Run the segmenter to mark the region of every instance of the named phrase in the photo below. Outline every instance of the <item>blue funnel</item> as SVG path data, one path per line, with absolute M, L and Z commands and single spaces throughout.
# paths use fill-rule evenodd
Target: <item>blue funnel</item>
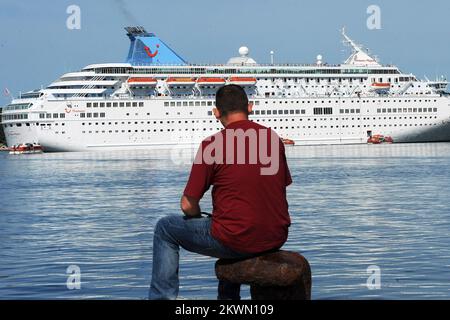
M 126 62 L 132 65 L 184 65 L 188 63 L 176 53 L 154 34 L 146 32 L 143 27 L 126 27 L 127 35 L 131 40 L 128 56 Z

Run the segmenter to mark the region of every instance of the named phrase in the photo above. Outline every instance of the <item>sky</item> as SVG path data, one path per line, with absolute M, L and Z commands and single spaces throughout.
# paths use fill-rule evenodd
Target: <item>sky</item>
M 405 72 L 412 72 L 422 79 L 426 74 L 430 79 L 442 75 L 450 77 L 450 0 L 411 1 L 403 0 L 242 0 L 168 0 L 164 1 L 144 0 L 37 0 L 0 0 L 0 105 L 5 105 L 11 100 L 2 93 L 6 87 L 14 95 L 47 85 L 64 73 L 79 70 L 88 64 L 112 62 L 124 62 L 128 51 L 129 42 L 122 27 L 142 24 L 148 31 L 156 34 L 186 60 L 193 63 L 225 63 L 232 56 L 236 56 L 238 48 L 244 45 L 249 47 L 251 56 L 259 63 L 270 63 L 270 50 L 275 52 L 274 58 L 276 63 L 312 63 L 320 53 L 328 63 L 342 63 L 349 54 L 349 49 L 343 46 L 340 29 L 345 26 L 348 34 L 358 43 L 365 44 L 384 64 L 395 64 Z M 68 29 L 66 23 L 69 16 L 67 9 L 71 4 L 80 7 L 80 29 Z M 367 20 L 371 21 L 373 11 L 367 14 L 367 8 L 375 4 L 380 10 L 380 29 L 368 28 Z

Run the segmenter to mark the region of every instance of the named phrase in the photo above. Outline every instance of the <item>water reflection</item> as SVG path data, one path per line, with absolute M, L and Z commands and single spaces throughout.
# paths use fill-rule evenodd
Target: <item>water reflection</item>
M 186 180 L 193 152 L 158 150 L 152 151 L 89 153 L 59 153 L 16 157 L 0 154 L 0 212 L 0 299 L 84 298 L 125 298 L 140 299 L 146 297 L 150 278 L 153 228 L 158 218 L 168 214 L 179 214 L 178 201 Z M 288 159 L 295 183 L 287 190 L 293 223 L 286 248 L 302 252 L 310 261 L 313 271 L 313 299 L 352 298 L 402 299 L 411 298 L 448 298 L 450 290 L 450 234 L 449 199 L 450 193 L 450 144 L 400 144 L 373 146 L 324 146 L 287 148 Z M 212 259 L 182 252 L 180 295 L 185 298 L 216 298 L 216 286 Z M 82 274 L 81 290 L 66 290 L 66 268 L 72 264 L 80 266 Z M 382 290 L 367 290 L 367 268 L 370 264 L 380 266 L 382 274 Z M 204 200 L 204 210 L 210 210 L 210 197 Z

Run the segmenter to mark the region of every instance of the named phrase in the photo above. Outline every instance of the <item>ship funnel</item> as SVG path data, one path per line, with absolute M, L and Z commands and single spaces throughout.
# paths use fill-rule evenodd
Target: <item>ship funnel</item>
M 129 51 L 126 62 L 132 65 L 185 65 L 187 62 L 182 58 L 159 38 L 154 33 L 148 33 L 143 27 L 137 26 L 139 27 L 126 27 L 127 35 L 131 42 Z

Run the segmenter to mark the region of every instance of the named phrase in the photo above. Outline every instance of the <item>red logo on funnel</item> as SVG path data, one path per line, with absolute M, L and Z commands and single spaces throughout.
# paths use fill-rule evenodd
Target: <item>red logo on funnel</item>
M 154 53 L 152 53 L 149 47 L 145 46 L 144 49 L 149 57 L 154 58 L 158 53 L 158 49 L 156 49 Z M 159 44 L 158 45 L 157 43 L 156 48 L 159 48 Z

